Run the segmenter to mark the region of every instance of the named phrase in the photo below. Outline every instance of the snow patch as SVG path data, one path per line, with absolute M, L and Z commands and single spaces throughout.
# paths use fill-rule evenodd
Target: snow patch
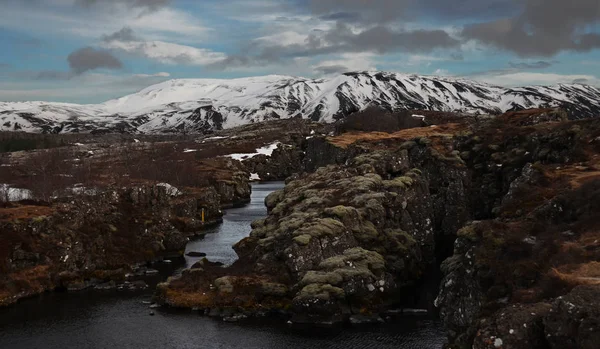
M 250 176 L 250 180 L 253 181 L 259 181 L 261 180 L 260 176 L 256 173 L 252 173 Z
M 165 187 L 164 188 L 166 189 L 166 193 L 171 196 L 178 196 L 182 195 L 182 192 L 177 188 L 167 183 L 160 183 L 155 186 Z
M 187 149 L 184 149 L 183 153 L 187 153 L 196 152 L 199 150 L 195 149 L 191 149 L 185 148 Z
M 262 155 L 271 156 L 273 152 L 278 146 L 281 142 L 276 142 L 269 145 L 256 149 L 256 153 L 240 153 L 227 155 L 225 156 L 230 157 L 233 159 L 240 161 L 246 160 L 262 154 Z
M 30 199 L 32 198 L 32 193 L 29 189 L 15 188 L 11 187 L 7 184 L 0 184 L 0 200 L 8 199 L 9 202 L 13 202 L 18 201 Z

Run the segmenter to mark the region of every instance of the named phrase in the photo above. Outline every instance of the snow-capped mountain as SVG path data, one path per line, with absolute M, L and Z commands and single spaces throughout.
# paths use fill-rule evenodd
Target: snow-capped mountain
M 379 72 L 355 72 L 324 79 L 311 79 L 276 75 L 226 80 L 208 79 L 186 79 L 172 80 L 148 87 L 137 93 L 96 105 L 81 105 L 62 103 L 36 102 L 0 103 L 0 130 L 20 130 L 32 132 L 113 132 L 152 133 L 220 129 L 273 118 L 305 117 L 318 121 L 332 122 L 374 104 L 390 109 L 416 109 L 496 114 L 506 111 L 542 107 L 560 107 L 566 109 L 573 118 L 600 116 L 600 89 L 582 84 L 562 84 L 554 86 L 535 86 L 516 88 L 504 88 L 470 80 Z

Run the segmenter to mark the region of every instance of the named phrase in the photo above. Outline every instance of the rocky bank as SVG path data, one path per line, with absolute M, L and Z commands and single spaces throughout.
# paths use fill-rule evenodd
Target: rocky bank
M 294 322 L 327 323 L 378 319 L 379 314 L 390 307 L 413 306 L 424 300 L 417 297 L 440 262 L 443 276 L 437 296 L 424 301 L 434 301 L 449 332 L 449 347 L 502 348 L 592 348 L 600 332 L 597 301 L 600 289 L 598 206 L 600 179 L 600 121 L 596 119 L 569 122 L 556 110 L 535 110 L 509 113 L 494 119 L 462 120 L 390 133 L 349 133 L 334 137 L 312 137 L 304 147 L 303 173 L 289 177 L 285 189 L 267 197 L 268 218 L 254 222 L 251 235 L 234 246 L 241 259 L 229 268 L 214 267 L 206 260 L 180 276 L 158 286 L 157 300 L 172 306 L 204 309 L 209 315 L 241 317 L 275 312 L 288 314 Z

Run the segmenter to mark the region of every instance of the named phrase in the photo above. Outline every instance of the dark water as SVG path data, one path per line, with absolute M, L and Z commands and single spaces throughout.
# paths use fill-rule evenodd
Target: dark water
M 441 348 L 444 341 L 444 334 L 438 322 L 424 317 L 407 317 L 394 322 L 375 326 L 328 329 L 293 329 L 278 322 L 227 323 L 199 315 L 195 312 L 164 309 L 155 309 L 156 315 L 150 317 L 148 305 L 142 302 L 151 300 L 152 290 L 128 293 L 88 291 L 79 293 L 51 293 L 21 302 L 16 306 L 0 309 L 0 349 L 16 348 L 47 349 L 79 348 L 102 349 L 139 348 L 208 348 L 212 349 L 243 348 L 255 349 L 304 348 L 316 349 L 333 348 L 395 348 L 418 349 Z M 249 233 L 251 221 L 266 214 L 262 201 L 270 191 L 279 188 L 281 184 L 255 184 L 253 188 L 253 202 L 245 208 L 229 210 L 222 225 L 216 229 L 216 233 L 203 240 L 192 242 L 189 249 L 207 253 L 210 259 L 231 263 L 236 259 L 231 245 Z M 161 276 L 174 272 L 175 265 L 162 265 Z
M 263 184 L 254 184 L 252 188 L 251 201 L 249 204 L 241 208 L 236 208 L 227 210 L 223 223 L 211 231 L 213 234 L 208 234 L 203 239 L 190 242 L 186 249 L 186 253 L 191 251 L 206 253 L 209 260 L 215 262 L 220 262 L 228 265 L 233 263 L 238 258 L 232 247 L 235 243 L 248 236 L 251 230 L 250 223 L 254 220 L 263 218 L 267 215 L 267 211 L 264 202 L 267 195 L 276 190 L 283 188 L 284 182 L 272 182 Z M 189 267 L 202 258 L 186 257 L 186 265 Z

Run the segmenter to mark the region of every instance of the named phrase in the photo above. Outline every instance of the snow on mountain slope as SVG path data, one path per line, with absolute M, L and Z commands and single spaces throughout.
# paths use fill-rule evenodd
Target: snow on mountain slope
M 206 131 L 275 118 L 305 117 L 318 121 L 334 121 L 374 104 L 390 109 L 418 109 L 480 113 L 499 113 L 509 110 L 542 107 L 561 107 L 567 110 L 573 118 L 600 116 L 600 89 L 591 86 L 575 84 L 563 84 L 555 86 L 534 86 L 508 89 L 470 80 L 379 72 L 355 72 L 324 79 L 311 79 L 274 75 L 226 80 L 212 79 L 188 79 L 172 80 L 148 87 L 137 93 L 96 105 L 84 105 L 38 102 L 0 103 L 0 130 L 21 130 L 33 132 L 117 132 L 148 133 L 190 131 Z

